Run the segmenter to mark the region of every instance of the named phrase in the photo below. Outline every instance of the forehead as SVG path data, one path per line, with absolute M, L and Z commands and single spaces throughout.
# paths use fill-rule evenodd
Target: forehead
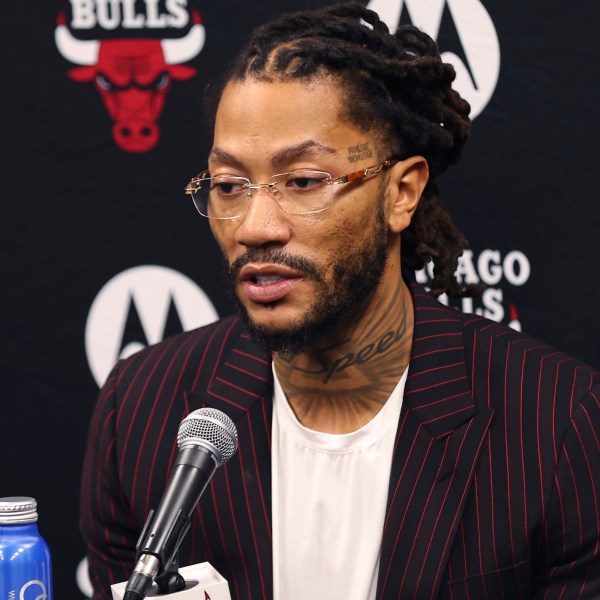
M 338 82 L 328 79 L 319 79 L 308 81 L 260 81 L 248 79 L 243 81 L 230 81 L 225 88 L 216 114 L 212 160 L 216 159 L 220 153 L 226 153 L 246 161 L 260 157 L 285 155 L 285 148 L 303 148 L 313 153 L 332 154 L 331 150 L 342 156 L 350 145 L 368 142 L 371 137 L 346 118 L 345 101 Z

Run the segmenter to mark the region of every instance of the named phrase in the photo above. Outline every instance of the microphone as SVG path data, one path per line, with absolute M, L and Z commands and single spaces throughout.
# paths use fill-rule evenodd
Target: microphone
M 233 422 L 224 412 L 210 408 L 201 408 L 190 413 L 180 424 L 177 437 L 179 452 L 166 488 L 157 510 L 151 510 L 136 546 L 138 561 L 125 589 L 124 600 L 142 600 L 157 577 L 170 573 L 178 575 L 176 558 L 178 549 L 191 524 L 190 517 L 200 498 L 216 470 L 231 458 L 237 450 L 237 431 Z

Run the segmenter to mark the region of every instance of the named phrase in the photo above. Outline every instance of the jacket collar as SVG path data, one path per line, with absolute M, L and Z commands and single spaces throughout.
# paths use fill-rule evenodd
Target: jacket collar
M 404 404 L 434 437 L 442 436 L 470 419 L 476 410 L 466 363 L 462 324 L 458 312 L 442 305 L 416 283 L 410 283 L 415 315 L 413 341 L 408 378 L 405 391 Z M 272 392 L 273 379 L 270 355 L 250 338 L 238 318 L 229 324 L 227 334 L 219 349 L 219 359 L 205 389 L 198 388 L 192 394 L 200 393 L 204 404 L 227 412 L 234 421 L 257 402 Z
M 420 597 L 437 598 L 449 556 L 471 485 L 485 436 L 492 418 L 492 411 L 485 406 L 480 409 L 472 392 L 470 370 L 472 351 L 464 334 L 460 313 L 439 303 L 416 284 L 412 284 L 415 319 L 411 357 L 401 416 L 391 469 L 387 511 L 383 534 L 377 598 Z
M 491 422 L 492 411 L 484 406 L 479 408 L 471 391 L 470 360 L 472 353 L 468 340 L 463 340 L 463 328 L 460 313 L 437 302 L 418 285 L 411 283 L 415 315 L 413 343 L 400 423 L 398 428 L 390 478 L 386 521 L 383 534 L 377 597 L 436 597 L 466 500 L 485 435 Z M 272 373 L 270 356 L 250 339 L 239 322 L 234 321 L 220 350 L 220 357 L 205 389 L 190 393 L 189 407 L 210 406 L 225 411 L 235 422 L 258 409 L 269 424 L 272 413 Z M 269 435 L 262 452 L 265 464 L 260 465 L 263 489 L 271 490 L 270 439 Z M 259 536 L 264 540 L 270 539 L 270 527 Z
M 473 417 L 476 411 L 476 406 L 471 390 L 471 384 L 463 339 L 463 327 L 460 317 L 461 313 L 438 302 L 419 285 L 414 283 L 411 286 L 415 314 L 413 340 L 408 377 L 404 395 L 404 405 L 433 437 L 443 437 Z

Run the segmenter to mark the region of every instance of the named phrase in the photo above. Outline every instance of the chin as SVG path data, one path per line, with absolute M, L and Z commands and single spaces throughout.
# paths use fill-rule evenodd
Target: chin
M 240 314 L 243 322 L 251 338 L 272 353 L 276 353 L 289 358 L 294 357 L 321 341 L 334 329 L 338 321 L 333 315 L 314 310 L 306 312 L 299 316 L 295 316 L 291 314 L 277 316 L 273 315 L 269 316 L 263 313 L 260 319 L 256 319 L 244 306 L 240 305 Z
M 277 334 L 277 333 L 292 332 L 302 325 L 306 321 L 307 310 L 300 313 L 283 307 L 277 303 L 269 305 L 263 305 L 257 309 L 253 307 L 249 309 L 245 305 L 243 311 L 247 316 L 247 321 L 253 328 L 257 328 L 267 332 Z

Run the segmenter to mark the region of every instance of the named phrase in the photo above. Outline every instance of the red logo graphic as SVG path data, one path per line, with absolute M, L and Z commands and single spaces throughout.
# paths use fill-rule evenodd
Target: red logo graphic
M 196 69 L 180 64 L 189 61 L 198 55 L 204 46 L 205 31 L 198 11 L 193 10 L 193 26 L 184 37 L 177 39 L 135 39 L 81 40 L 74 37 L 67 27 L 64 13 L 59 14 L 55 37 L 57 48 L 64 58 L 80 66 L 69 71 L 69 77 L 78 82 L 94 81 L 109 114 L 113 121 L 113 137 L 118 147 L 127 152 L 138 153 L 150 151 L 158 142 L 160 131 L 157 122 L 163 109 L 167 92 L 173 80 L 188 80 L 196 75 Z
M 205 592 L 205 600 L 211 600 L 210 597 L 206 591 Z
M 516 306 L 511 301 L 509 312 L 510 316 L 510 320 L 508 326 L 518 331 L 521 331 L 521 324 Z

